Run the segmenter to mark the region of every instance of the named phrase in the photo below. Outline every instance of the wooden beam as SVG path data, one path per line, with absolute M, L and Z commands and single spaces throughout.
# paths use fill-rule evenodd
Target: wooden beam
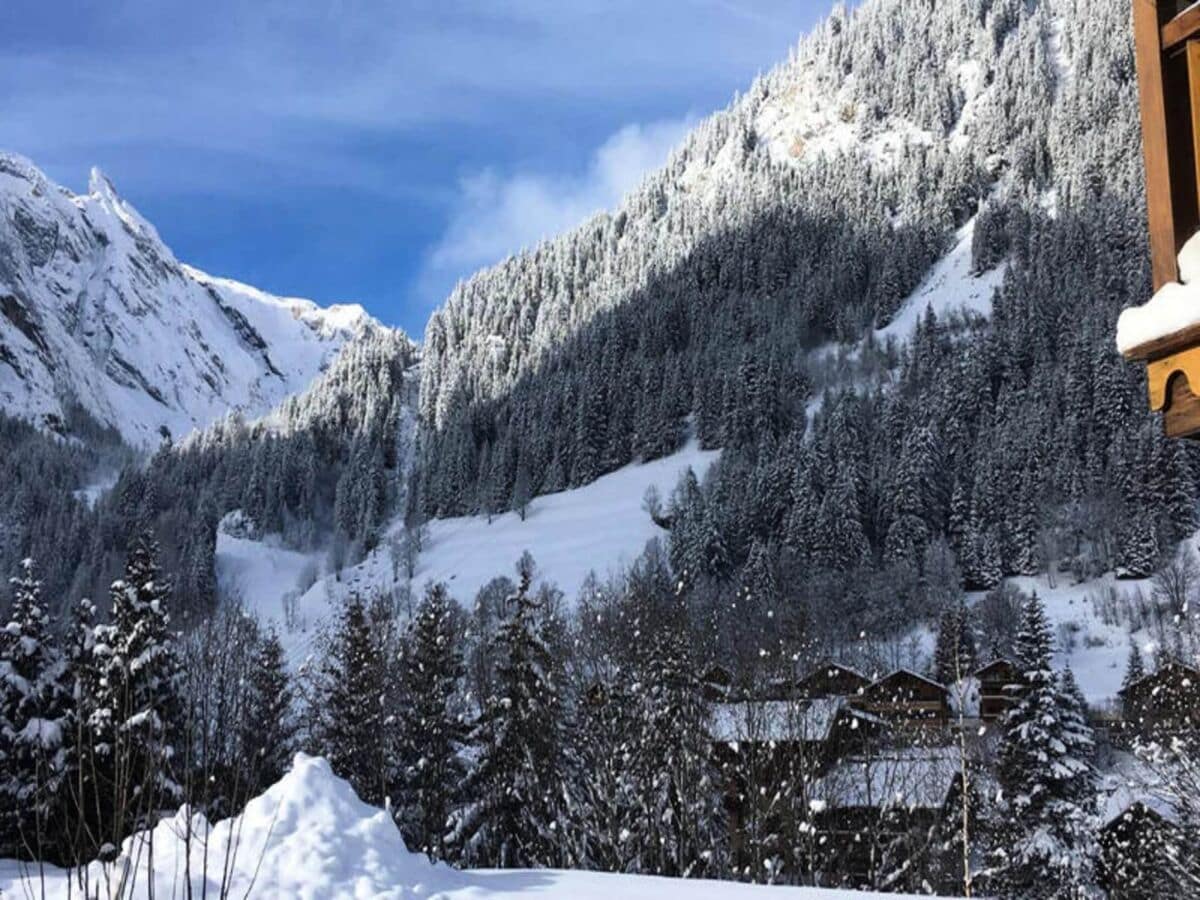
M 1186 376 L 1181 372 L 1177 372 L 1171 377 L 1167 390 L 1168 400 L 1163 419 L 1164 432 L 1169 438 L 1195 438 L 1200 436 L 1200 399 L 1192 393 Z
M 1123 356 L 1129 360 L 1142 360 L 1150 362 L 1169 356 L 1189 347 L 1200 343 L 1200 324 L 1194 324 L 1180 331 L 1138 345 L 1123 352 Z
M 1193 4 L 1171 19 L 1162 26 L 1161 33 L 1162 48 L 1164 52 L 1172 52 L 1190 38 L 1200 33 L 1200 1 Z
M 1165 284 L 1178 279 L 1175 211 L 1172 195 L 1163 72 L 1163 54 L 1159 7 L 1155 0 L 1134 0 L 1134 33 L 1146 179 L 1147 206 L 1152 262 L 1153 285 L 1156 291 Z
M 1186 47 L 1192 133 L 1193 161 L 1196 180 L 1196 204 L 1200 208 L 1200 38 L 1188 41 Z

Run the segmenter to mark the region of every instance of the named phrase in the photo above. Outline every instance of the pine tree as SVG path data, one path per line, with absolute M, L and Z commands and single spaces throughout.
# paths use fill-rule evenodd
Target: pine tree
M 97 769 L 97 790 L 106 811 L 101 817 L 101 835 L 114 848 L 129 830 L 146 825 L 160 809 L 182 800 L 180 778 L 182 727 L 182 671 L 169 621 L 170 586 L 162 579 L 157 560 L 158 548 L 151 536 L 144 534 L 133 540 L 122 578 L 111 585 L 112 624 L 96 627 L 94 653 L 97 670 L 97 694 L 89 723 Z
M 347 780 L 365 802 L 383 804 L 394 782 L 392 769 L 393 747 L 385 712 L 387 675 L 381 646 L 373 634 L 367 608 L 360 595 L 352 594 L 345 601 L 322 664 L 317 695 L 317 745 L 336 773 Z
M 466 864 L 512 867 L 567 866 L 565 826 L 569 815 L 567 744 L 564 738 L 564 705 L 555 676 L 556 666 L 542 629 L 536 620 L 536 606 L 530 595 L 531 569 L 523 565 L 520 585 L 507 604 L 513 611 L 494 636 L 493 651 L 497 659 L 495 692 L 488 697 L 470 738 L 479 758 L 462 785 L 466 804 L 455 814 L 451 836 Z
M 632 760 L 636 816 L 636 872 L 696 878 L 718 870 L 723 856 L 723 819 L 717 777 L 711 758 L 711 740 L 708 735 L 708 709 L 686 639 L 668 624 L 654 637 L 641 662 L 639 675 L 641 724 Z
M 1120 689 L 1122 694 L 1132 685 L 1143 678 L 1146 674 L 1142 656 L 1135 642 L 1131 639 L 1126 671 Z
M 0 851 L 14 857 L 43 859 L 52 846 L 51 824 L 64 774 L 63 727 L 67 700 L 62 689 L 62 661 L 57 648 L 52 644 L 48 615 L 32 559 L 24 559 L 19 576 L 12 577 L 13 601 L 9 622 L 0 633 L 0 763 Z
M 959 599 L 956 603 L 942 613 L 935 645 L 933 677 L 941 684 L 950 685 L 974 671 L 976 660 L 976 642 L 964 597 Z
M 276 782 L 288 771 L 295 748 L 296 725 L 292 691 L 285 663 L 283 647 L 273 629 L 257 638 L 246 694 L 241 733 L 241 751 L 253 783 L 247 786 L 246 794 L 253 797 Z
M 64 688 L 68 694 L 67 713 L 64 723 L 64 783 L 60 798 L 60 820 L 68 825 L 62 833 L 63 851 L 60 858 L 75 865 L 95 859 L 99 848 L 96 838 L 101 834 L 101 823 L 98 816 L 103 805 L 96 800 L 98 766 L 95 751 L 93 720 L 99 689 L 99 677 L 95 649 L 96 629 L 94 604 L 84 598 L 73 607 L 64 647 Z
M 445 835 L 464 772 L 459 753 L 466 736 L 459 705 L 464 668 L 459 633 L 453 621 L 452 600 L 443 584 L 430 584 L 410 626 L 402 673 L 406 701 L 399 715 L 400 744 L 405 765 L 397 810 L 410 849 L 426 853 L 435 861 L 446 858 Z
M 1004 720 L 998 775 L 1004 798 L 1004 826 L 998 829 L 996 888 L 1005 896 L 1036 898 L 1085 897 L 1095 894 L 1093 872 L 1096 850 L 1092 839 L 1094 823 L 1088 809 L 1095 796 L 1094 773 L 1087 760 L 1094 746 L 1090 728 L 1074 700 L 1063 693 L 1061 683 L 1051 667 L 1053 639 L 1041 600 L 1034 594 L 1025 602 L 1015 650 L 1015 662 L 1022 676 L 1022 690 Z

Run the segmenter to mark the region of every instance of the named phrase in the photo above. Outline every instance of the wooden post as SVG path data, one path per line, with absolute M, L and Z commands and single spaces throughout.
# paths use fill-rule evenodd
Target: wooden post
M 1164 91 L 1162 32 L 1163 20 L 1157 0 L 1134 0 L 1134 41 L 1139 83 L 1140 112 L 1142 128 L 1150 243 L 1151 247 L 1153 286 L 1156 291 L 1167 283 L 1178 280 L 1175 213 L 1171 186 L 1167 123 L 1167 107 Z
M 1197 204 L 1200 207 L 1200 39 L 1193 39 L 1188 42 L 1186 49 L 1193 145 L 1194 169 L 1196 178 Z

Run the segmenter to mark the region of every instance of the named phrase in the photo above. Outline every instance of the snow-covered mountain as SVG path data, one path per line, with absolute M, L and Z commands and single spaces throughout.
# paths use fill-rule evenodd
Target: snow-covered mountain
M 51 181 L 28 160 L 0 152 L 0 410 L 58 429 L 72 400 L 103 424 L 114 426 L 131 445 L 152 446 L 166 433 L 178 438 L 234 409 L 259 416 L 310 384 L 353 334 L 380 326 L 358 305 L 320 307 L 308 300 L 277 297 L 234 281 L 213 277 L 179 262 L 157 233 L 100 171 L 93 169 L 87 194 L 76 195 Z

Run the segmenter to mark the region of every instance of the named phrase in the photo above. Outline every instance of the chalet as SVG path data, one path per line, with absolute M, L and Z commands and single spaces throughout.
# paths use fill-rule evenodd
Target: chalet
M 1146 675 L 1121 690 L 1124 720 L 1127 728 L 1134 733 L 1149 737 L 1168 736 L 1200 727 L 1200 670 L 1179 662 L 1166 662 L 1153 673 Z
M 1014 664 L 1006 659 L 1000 658 L 994 660 L 976 671 L 975 676 L 979 686 L 979 718 L 986 722 L 992 722 L 1000 719 L 1012 704 L 1021 686 L 1020 676 Z
M 704 697 L 706 701 L 716 703 L 728 700 L 732 689 L 732 675 L 725 667 L 718 665 L 712 665 L 704 673 L 701 680 Z
M 950 715 L 950 692 L 946 686 L 909 670 L 902 669 L 883 677 L 866 687 L 856 702 L 862 708 L 886 720 L 894 722 L 898 720 L 932 726 L 942 726 L 948 722 Z
M 862 693 L 871 683 L 870 679 L 856 670 L 834 662 L 826 662 L 819 665 L 808 675 L 797 684 L 797 692 L 799 696 L 811 698 L 836 697 L 854 697 Z
M 1150 796 L 1128 802 L 1107 811 L 1098 835 L 1099 855 L 1097 876 L 1100 885 L 1112 900 L 1152 900 L 1176 895 L 1177 877 L 1171 858 L 1185 840 L 1174 809 L 1169 805 Z
M 819 776 L 846 754 L 863 751 L 868 741 L 879 737 L 886 726 L 878 717 L 854 707 L 842 696 L 782 701 L 769 699 L 713 704 L 710 728 L 714 756 L 723 773 L 725 806 L 730 839 L 730 848 L 739 866 L 751 862 L 742 856 L 746 843 L 747 823 L 769 821 L 777 831 L 804 806 L 804 798 L 796 793 L 797 787 Z M 765 794 L 749 789 L 751 785 L 775 784 L 778 789 Z M 779 802 L 780 791 L 788 796 L 786 802 Z
M 812 817 L 820 857 L 815 866 L 854 886 L 870 885 L 874 874 L 872 867 L 888 854 L 905 855 L 902 844 L 916 835 L 925 835 L 962 790 L 962 772 L 958 752 L 953 747 L 899 748 L 876 756 L 846 758 L 810 786 Z

